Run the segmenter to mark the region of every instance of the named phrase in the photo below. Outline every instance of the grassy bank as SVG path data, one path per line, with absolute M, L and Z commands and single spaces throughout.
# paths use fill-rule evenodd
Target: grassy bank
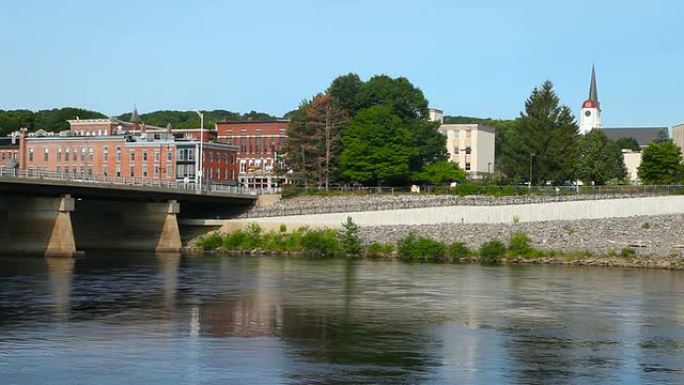
M 606 255 L 596 255 L 586 250 L 565 251 L 548 249 L 540 249 L 533 247 L 529 235 L 522 232 L 514 232 L 506 240 L 494 239 L 483 243 L 477 248 L 470 248 L 463 242 L 446 243 L 411 233 L 395 244 L 374 242 L 364 245 L 359 237 L 359 227 L 348 218 L 340 230 L 299 228 L 289 233 L 285 225 L 281 225 L 279 231 L 264 232 L 258 224 L 251 224 L 244 230 L 238 230 L 228 234 L 216 232 L 199 237 L 190 248 L 203 252 L 264 254 L 304 256 L 314 258 L 359 258 L 399 260 L 409 262 L 453 263 L 465 262 L 493 265 L 504 263 L 532 263 L 644 267 L 652 267 L 677 269 L 684 268 L 684 262 L 680 256 L 672 256 L 668 258 L 657 258 L 638 256 L 634 248 L 627 247 L 617 250 L 610 250 Z

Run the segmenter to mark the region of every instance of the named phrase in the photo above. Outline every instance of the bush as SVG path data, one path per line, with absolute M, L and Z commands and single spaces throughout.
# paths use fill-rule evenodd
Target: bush
M 626 246 L 621 249 L 619 256 L 623 258 L 633 258 L 636 256 L 636 252 L 633 248 Z
M 258 248 L 262 246 L 262 236 L 263 230 L 259 225 L 255 223 L 249 224 L 244 232 L 245 238 L 242 245 L 242 249 L 247 250 L 252 250 Z
M 361 241 L 359 235 L 359 226 L 353 222 L 351 217 L 347 217 L 347 221 L 342 224 L 342 228 L 338 234 L 340 243 L 343 251 L 346 255 L 351 256 L 360 256 L 363 249 Z
M 247 235 L 241 230 L 236 230 L 223 238 L 223 248 L 230 250 L 244 250 L 243 246 L 246 242 Z
M 366 248 L 365 253 L 366 257 L 371 258 L 385 258 L 390 257 L 394 249 L 393 245 L 389 243 L 385 244 L 376 242 L 371 242 Z
M 506 254 L 506 248 L 504 243 L 499 240 L 492 240 L 482 244 L 479 250 L 480 258 L 480 262 L 486 264 L 495 264 L 499 263 L 501 258 Z
M 212 233 L 205 235 L 199 237 L 196 242 L 196 246 L 202 250 L 213 250 L 219 248 L 222 244 L 223 236 L 218 232 L 212 232 Z
M 454 242 L 448 246 L 448 251 L 449 255 L 454 261 L 458 261 L 464 258 L 470 257 L 473 253 L 472 250 L 467 247 L 465 243 L 461 242 Z
M 337 237 L 337 232 L 329 229 L 322 229 L 318 230 L 310 230 L 305 232 L 301 239 L 301 244 L 303 252 L 308 256 L 325 257 L 335 257 L 341 254 L 342 249 Z
M 401 240 L 398 245 L 398 252 L 400 259 L 408 261 L 444 261 L 447 257 L 447 248 L 445 244 L 426 237 L 419 237 L 414 233 L 410 233 L 409 235 Z
M 530 244 L 531 240 L 529 236 L 525 233 L 521 232 L 514 232 L 510 234 L 509 241 L 508 251 L 511 256 L 524 257 L 528 257 L 532 256 L 532 252 L 533 250 Z

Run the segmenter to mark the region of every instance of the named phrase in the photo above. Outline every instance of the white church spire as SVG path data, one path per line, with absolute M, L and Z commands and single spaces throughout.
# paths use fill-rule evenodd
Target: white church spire
M 595 70 L 594 66 L 592 66 L 592 70 L 589 94 L 589 98 L 582 104 L 579 129 L 581 134 L 584 134 L 590 131 L 594 128 L 601 128 L 601 124 L 600 113 L 601 113 L 600 104 L 598 100 L 598 96 L 596 83 Z

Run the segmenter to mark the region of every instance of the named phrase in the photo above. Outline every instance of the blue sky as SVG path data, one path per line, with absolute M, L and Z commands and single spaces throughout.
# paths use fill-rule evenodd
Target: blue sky
M 112 115 L 131 110 L 134 102 L 142 112 L 160 109 L 225 109 L 244 112 L 253 109 L 279 115 L 296 107 L 299 101 L 325 89 L 335 76 L 355 71 L 364 79 L 379 73 L 406 77 L 423 90 L 431 105 L 444 109 L 446 114 L 502 118 L 517 117 L 531 89 L 546 79 L 553 81 L 563 102 L 576 111 L 587 96 L 592 62 L 596 64 L 599 97 L 602 104 L 604 126 L 671 125 L 684 122 L 684 27 L 684 1 L 582 1 L 481 0 L 475 1 L 330 0 L 170 1 L 69 1 L 2 0 L 0 15 L 0 109 L 82 106 Z

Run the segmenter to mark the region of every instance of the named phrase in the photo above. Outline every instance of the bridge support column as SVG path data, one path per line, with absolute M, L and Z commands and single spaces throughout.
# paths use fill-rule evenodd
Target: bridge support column
M 75 241 L 71 219 L 71 213 L 75 208 L 75 203 L 74 198 L 67 194 L 60 199 L 57 209 L 57 215 L 53 225 L 49 240 L 45 252 L 45 257 L 72 257 L 78 254 L 76 248 Z
M 182 250 L 182 245 L 177 216 L 180 211 L 180 204 L 174 200 L 168 202 L 166 210 L 166 215 L 163 224 L 162 230 L 156 246 L 155 251 L 160 252 L 178 252 Z

